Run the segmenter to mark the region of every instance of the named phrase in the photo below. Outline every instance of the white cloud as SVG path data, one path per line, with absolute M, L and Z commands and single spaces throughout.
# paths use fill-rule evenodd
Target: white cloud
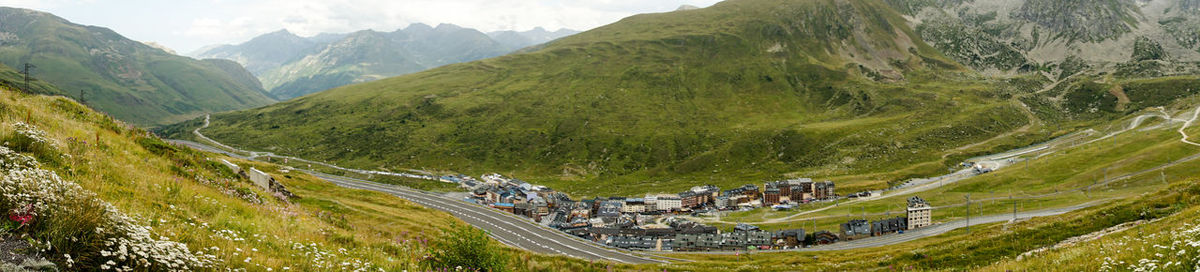
M 223 0 L 161 1 L 157 0 L 0 0 L 0 4 L 39 9 L 58 14 L 83 14 L 76 17 L 93 19 L 86 23 L 105 26 L 121 24 L 125 28 L 146 28 L 129 30 L 113 28 L 119 32 L 138 33 L 147 37 L 130 37 L 135 39 L 157 41 L 184 52 L 209 44 L 220 43 L 238 43 L 264 33 L 285 28 L 304 37 L 326 32 L 344 33 L 365 29 L 391 31 L 417 22 L 432 25 L 449 23 L 485 31 L 508 30 L 526 30 L 541 26 L 550 30 L 561 28 L 585 30 L 614 22 L 624 17 L 640 13 L 670 11 L 683 4 L 707 6 L 720 0 L 416 0 L 268 0 L 246 1 Z M 156 11 L 165 14 L 155 14 L 153 19 L 166 22 L 151 21 L 147 14 L 138 14 L 132 10 L 154 5 Z M 111 12 L 102 17 L 88 7 L 110 8 Z M 129 22 L 143 19 L 147 22 Z

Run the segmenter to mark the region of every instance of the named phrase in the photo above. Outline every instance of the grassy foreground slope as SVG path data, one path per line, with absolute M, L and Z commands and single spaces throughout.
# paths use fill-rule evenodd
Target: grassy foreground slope
M 276 165 L 225 158 L 245 168 L 253 166 L 273 175 L 299 197 L 285 200 L 260 189 L 218 163 L 219 156 L 170 145 L 147 132 L 95 112 L 67 98 L 20 94 L 9 88 L 0 88 L 0 136 L 5 144 L 0 150 L 0 180 L 0 238 L 8 241 L 2 254 L 44 258 L 64 270 L 100 270 L 130 267 L 140 271 L 247 269 L 251 271 L 420 270 L 436 269 L 447 262 L 440 261 L 438 252 L 493 252 L 502 267 L 517 271 L 544 271 L 558 266 L 576 270 L 601 269 L 608 264 L 586 262 L 562 257 L 543 256 L 502 248 L 486 237 L 461 242 L 466 246 L 449 244 L 470 236 L 483 234 L 449 226 L 462 223 L 447 214 L 385 194 L 339 187 L 302 173 L 283 171 Z M 9 247 L 20 241 L 29 241 L 15 249 Z
M 200 61 L 172 54 L 136 41 L 128 39 L 106 28 L 78 25 L 47 13 L 24 9 L 0 7 L 0 63 L 13 67 L 21 67 L 28 62 L 36 66 L 32 73 L 35 77 L 60 87 L 63 91 L 52 93 L 78 98 L 81 90 L 86 92 L 84 99 L 92 106 L 122 120 L 144 126 L 167 124 L 186 120 L 207 112 L 226 111 L 261 106 L 275 101 L 265 93 L 256 79 L 237 64 L 227 60 L 210 60 Z
M 212 127 L 205 130 L 210 137 L 235 146 L 335 162 L 360 168 L 456 170 L 471 174 L 494 171 L 514 175 L 581 195 L 621 192 L 644 193 L 647 180 L 665 192 L 705 183 L 727 186 L 782 176 L 786 173 L 836 175 L 886 171 L 885 181 L 916 173 L 923 175 L 945 170 L 942 151 L 986 139 L 1030 123 L 1018 104 L 1006 99 L 1018 91 L 1035 89 L 1039 82 L 995 80 L 974 77 L 916 38 L 900 16 L 880 1 L 796 1 L 750 0 L 723 2 L 706 9 L 639 15 L 587 32 L 561 39 L 532 52 L 443 67 L 425 72 L 341 88 L 258 109 L 215 115 Z M 186 137 L 195 121 L 164 130 L 172 137 Z M 899 174 L 892 171 L 918 164 L 922 166 Z

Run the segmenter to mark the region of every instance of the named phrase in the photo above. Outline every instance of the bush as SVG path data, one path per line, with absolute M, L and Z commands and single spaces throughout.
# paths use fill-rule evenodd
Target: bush
M 61 156 L 57 150 L 57 145 L 48 137 L 44 131 L 40 130 L 33 126 L 22 122 L 13 124 L 13 133 L 3 136 L 3 143 L 14 151 L 31 154 L 41 162 L 46 163 L 56 164 L 61 161 Z
M 98 270 L 117 269 L 131 271 L 135 268 L 158 271 L 214 268 L 217 260 L 215 256 L 190 251 L 186 244 L 167 240 L 160 236 L 154 236 L 150 228 L 139 223 L 77 184 L 60 178 L 55 172 L 43 169 L 33 157 L 18 153 L 5 147 L 0 147 L 0 215 L 4 215 L 10 222 L 0 219 L 9 225 L 8 230 L 31 236 L 37 242 L 49 245 L 38 252 L 49 254 L 52 260 L 64 263 L 68 270 Z
M 509 257 L 492 243 L 486 232 L 467 225 L 460 225 L 452 223 L 443 235 L 433 241 L 430 258 L 424 260 L 423 264 L 434 270 L 445 269 L 460 269 L 468 271 L 504 271 Z

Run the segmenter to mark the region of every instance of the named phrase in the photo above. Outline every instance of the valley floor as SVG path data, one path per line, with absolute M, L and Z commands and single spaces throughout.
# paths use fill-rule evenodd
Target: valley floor
M 914 180 L 902 186 L 864 198 L 833 204 L 826 203 L 800 207 L 799 212 L 776 212 L 763 209 L 732 214 L 718 218 L 694 217 L 697 221 L 716 224 L 753 223 L 768 228 L 806 227 L 816 223 L 817 229 L 833 227 L 847 219 L 860 216 L 881 217 L 887 214 L 899 205 L 893 203 L 915 195 L 923 195 L 935 201 L 943 201 L 934 214 L 944 223 L 916 231 L 799 250 L 806 251 L 848 250 L 888 246 L 936 236 L 957 236 L 967 224 L 966 213 L 954 211 L 965 207 L 963 203 L 950 200 L 972 192 L 979 207 L 971 211 L 971 226 L 995 227 L 994 223 L 1012 222 L 1040 216 L 1054 216 L 1112 202 L 1166 188 L 1166 172 L 1170 171 L 1174 177 L 1194 175 L 1194 160 L 1200 157 L 1189 138 L 1187 129 L 1196 119 L 1198 108 L 1170 115 L 1163 109 L 1132 116 L 1118 129 L 1104 133 L 1091 129 L 1057 138 L 1048 142 L 1003 153 L 975 158 L 970 160 L 998 171 L 977 176 L 968 169 L 945 176 Z M 522 244 L 526 236 L 494 233 L 493 237 L 516 248 L 580 257 L 562 252 L 562 246 L 548 246 L 544 243 Z M 447 210 L 453 210 L 447 205 L 427 202 L 441 197 L 423 194 L 404 197 Z M 584 258 L 608 259 L 631 263 L 639 263 L 651 260 L 640 257 L 628 260 L 601 256 Z M 385 186 L 356 183 L 353 187 L 389 191 Z M 223 150 L 195 143 L 191 144 L 212 151 L 230 153 Z M 328 180 L 346 183 L 347 179 L 330 176 L 321 176 Z M 685 259 L 695 254 L 663 256 Z M 1159 163 L 1139 161 L 1154 156 Z M 775 256 L 774 251 L 760 251 L 767 256 Z M 1160 173 L 1162 180 L 1156 182 L 1153 173 Z M 483 207 L 481 213 L 497 214 Z M 641 254 L 617 253 L 629 257 Z M 1105 178 L 1101 179 L 1095 174 L 1102 172 Z M 461 211 L 457 215 L 461 217 L 468 216 Z M 1047 174 L 1048 171 L 1068 173 Z M 476 226 L 488 224 L 477 221 Z M 257 155 L 262 153 L 244 152 Z

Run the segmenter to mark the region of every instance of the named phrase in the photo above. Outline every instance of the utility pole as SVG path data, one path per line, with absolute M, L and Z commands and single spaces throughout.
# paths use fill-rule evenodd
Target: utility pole
M 37 67 L 30 63 L 25 63 L 24 66 L 24 72 L 23 70 L 24 78 L 24 91 L 27 93 L 32 93 L 31 89 L 30 88 L 30 84 L 31 70 Z
M 970 216 L 970 193 L 967 193 L 966 198 L 966 230 L 967 234 L 970 234 L 970 220 L 969 222 Z
M 1015 222 L 1017 219 L 1017 203 L 1013 197 L 1011 193 L 1010 194 L 1010 200 L 1013 204 L 1013 221 Z
M 86 104 L 85 95 L 86 94 L 85 90 L 83 90 L 81 89 L 79 93 L 79 103 L 82 104 Z

